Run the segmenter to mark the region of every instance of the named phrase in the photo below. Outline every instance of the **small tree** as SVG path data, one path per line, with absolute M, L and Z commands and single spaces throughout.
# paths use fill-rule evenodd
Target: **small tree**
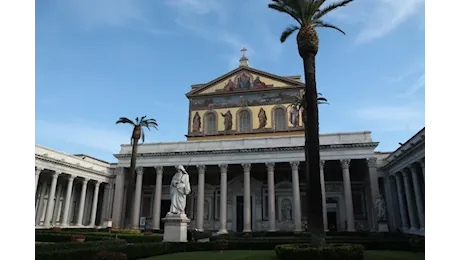
M 141 138 L 143 143 L 145 139 L 145 135 L 143 129 L 145 126 L 149 131 L 151 127 L 157 129 L 158 125 L 155 119 L 146 119 L 147 116 L 143 116 L 139 121 L 138 117 L 135 118 L 135 122 L 125 117 L 120 117 L 116 124 L 132 124 L 133 128 L 131 139 L 132 150 L 131 157 L 130 169 L 128 174 L 127 197 L 126 199 L 127 203 L 126 209 L 127 207 L 128 216 L 132 217 L 132 209 L 133 185 L 135 181 L 135 172 L 137 152 L 139 141 Z M 132 218 L 130 222 L 133 222 Z

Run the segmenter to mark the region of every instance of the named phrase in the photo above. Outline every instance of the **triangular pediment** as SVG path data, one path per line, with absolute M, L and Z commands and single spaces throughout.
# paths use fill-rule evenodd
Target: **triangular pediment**
M 204 95 L 209 95 L 223 93 L 230 93 L 235 92 L 235 93 L 248 91 L 261 90 L 261 91 L 275 88 L 296 87 L 304 86 L 302 82 L 292 77 L 284 77 L 276 75 L 245 66 L 240 66 L 240 67 L 205 84 L 203 84 L 192 86 L 192 90 L 187 95 L 188 97 Z

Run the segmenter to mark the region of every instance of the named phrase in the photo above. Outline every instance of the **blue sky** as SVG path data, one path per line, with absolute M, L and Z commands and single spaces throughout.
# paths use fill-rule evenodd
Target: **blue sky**
M 159 131 L 146 132 L 146 142 L 186 140 L 188 101 L 185 95 L 193 84 L 205 83 L 237 67 L 241 48 L 245 46 L 251 67 L 282 76 L 303 74 L 302 63 L 296 48 L 295 35 L 281 45 L 279 37 L 284 28 L 293 23 L 292 18 L 267 8 L 268 0 L 73 0 L 59 1 L 44 0 L 36 2 L 36 106 L 35 133 L 36 143 L 69 153 L 84 153 L 115 163 L 113 154 L 119 152 L 120 144 L 129 142 L 131 128 L 127 125 L 114 125 L 120 116 L 133 117 L 146 115 L 159 121 Z M 317 56 L 317 87 L 331 103 L 320 107 L 320 133 L 372 130 L 373 139 L 380 142 L 378 151 L 391 151 L 398 147 L 398 142 L 404 142 L 425 125 L 425 35 L 424 0 L 357 0 L 348 6 L 329 15 L 326 19 L 346 31 L 346 36 L 330 29 L 319 29 L 320 50 Z

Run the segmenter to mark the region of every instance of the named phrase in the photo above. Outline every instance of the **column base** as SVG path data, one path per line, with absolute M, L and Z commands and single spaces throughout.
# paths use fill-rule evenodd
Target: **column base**
M 241 232 L 245 233 L 249 233 L 253 231 L 250 229 L 243 229 L 244 230 Z
M 279 230 L 275 229 L 269 229 L 268 232 L 277 232 Z
M 194 229 L 199 232 L 203 232 L 205 230 L 203 229 Z
M 415 227 L 411 227 L 408 231 L 408 232 L 413 233 L 419 232 L 417 231 L 419 230 Z
M 225 229 L 220 229 L 217 233 L 217 235 L 228 234 L 228 231 Z

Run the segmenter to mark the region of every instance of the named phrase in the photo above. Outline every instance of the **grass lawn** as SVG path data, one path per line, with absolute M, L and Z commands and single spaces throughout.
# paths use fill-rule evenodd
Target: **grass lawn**
M 230 250 L 232 251 L 216 252 L 196 252 L 178 253 L 147 258 L 142 260 L 181 260 L 185 259 L 190 260 L 213 259 L 219 258 L 219 260 L 238 260 L 242 259 L 253 260 L 276 260 L 276 255 L 274 251 L 243 250 Z M 364 259 L 367 260 L 424 260 L 424 253 L 418 253 L 395 251 L 366 251 Z

